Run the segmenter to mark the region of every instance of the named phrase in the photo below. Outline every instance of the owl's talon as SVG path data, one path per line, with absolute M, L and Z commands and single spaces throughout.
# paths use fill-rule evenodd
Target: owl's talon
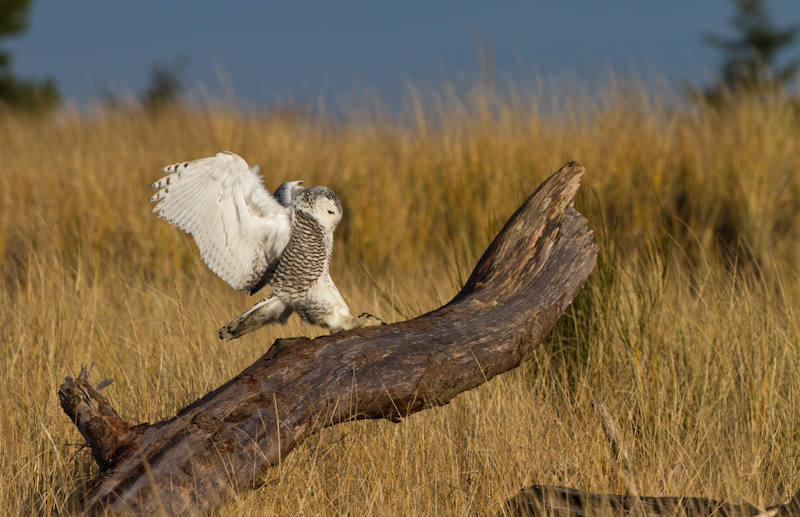
M 354 327 L 362 327 L 375 326 L 386 325 L 386 322 L 380 318 L 368 313 L 361 313 L 358 317 L 354 318 Z

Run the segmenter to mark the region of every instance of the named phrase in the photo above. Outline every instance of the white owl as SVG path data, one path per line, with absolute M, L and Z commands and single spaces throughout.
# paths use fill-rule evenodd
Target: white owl
M 365 313 L 355 318 L 329 275 L 334 231 L 342 216 L 342 205 L 332 190 L 322 186 L 303 189 L 299 180 L 282 184 L 272 197 L 264 187 L 257 166 L 250 168 L 240 156 L 229 152 L 221 152 L 212 157 L 170 165 L 162 169 L 167 175 L 150 186 L 160 191 L 149 199 L 157 203 L 151 212 L 193 235 L 205 263 L 233 288 L 253 293 L 265 286 L 271 286 L 269 295 L 218 331 L 221 339 L 235 338 L 273 322 L 284 323 L 293 311 L 307 322 L 325 327 L 331 332 L 384 323 L 378 318 Z

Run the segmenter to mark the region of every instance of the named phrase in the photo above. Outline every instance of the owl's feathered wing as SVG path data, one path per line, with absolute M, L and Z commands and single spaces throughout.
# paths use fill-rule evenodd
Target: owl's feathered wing
M 170 165 L 162 169 L 167 175 L 150 186 L 160 191 L 149 199 L 157 203 L 152 211 L 159 217 L 193 235 L 205 263 L 220 277 L 235 289 L 255 291 L 266 283 L 275 269 L 289 241 L 291 233 L 290 207 L 283 206 L 265 189 L 257 167 L 250 168 L 243 158 L 233 153 L 221 152 L 212 157 Z

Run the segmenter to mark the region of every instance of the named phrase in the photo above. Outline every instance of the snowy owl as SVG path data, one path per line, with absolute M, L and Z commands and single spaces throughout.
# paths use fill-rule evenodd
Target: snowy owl
M 303 189 L 298 181 L 283 183 L 272 197 L 264 187 L 257 166 L 252 168 L 239 156 L 230 152 L 221 152 L 212 157 L 170 165 L 162 169 L 167 175 L 150 186 L 160 191 L 149 200 L 157 203 L 151 212 L 193 235 L 204 262 L 219 276 L 235 289 L 247 290 L 252 294 L 265 286 L 271 286 L 270 294 L 217 332 L 221 339 L 235 338 L 273 322 L 284 323 L 294 311 L 307 322 L 325 327 L 331 332 L 384 323 L 380 319 L 366 313 L 354 318 L 329 273 L 334 231 L 342 216 L 342 206 L 334 192 L 327 187 L 319 186 Z

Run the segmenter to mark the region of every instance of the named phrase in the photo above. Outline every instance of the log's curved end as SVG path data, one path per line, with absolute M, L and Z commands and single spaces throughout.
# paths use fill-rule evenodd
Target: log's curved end
M 560 233 L 567 209 L 571 207 L 586 171 L 580 163 L 572 160 L 545 180 L 511 217 L 481 258 L 456 300 L 463 298 L 479 290 L 494 298 L 507 298 L 519 294 L 527 285 L 549 256 Z

